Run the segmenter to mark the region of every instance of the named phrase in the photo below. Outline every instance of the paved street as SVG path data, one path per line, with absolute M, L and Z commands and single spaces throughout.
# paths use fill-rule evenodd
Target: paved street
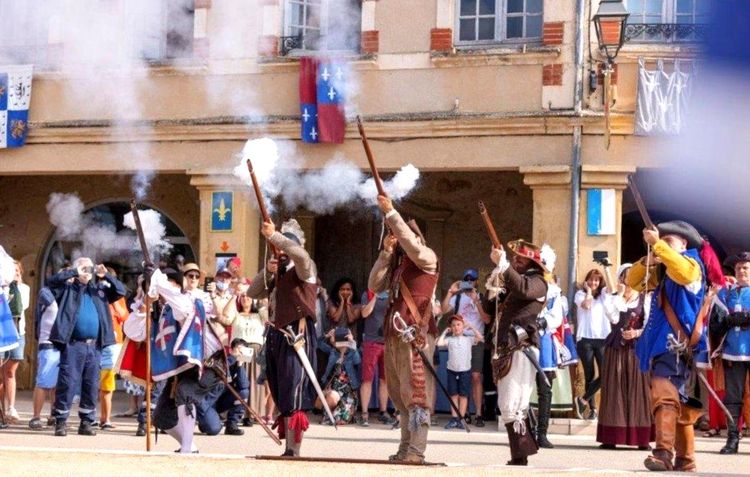
M 73 429 L 66 438 L 54 437 L 51 427 L 41 431 L 31 431 L 26 425 L 30 409 L 29 393 L 23 391 L 19 405 L 24 423 L 0 432 L 0 475 L 71 475 L 74 471 L 78 475 L 178 475 L 188 471 L 195 476 L 209 471 L 214 475 L 244 469 L 258 475 L 296 474 L 303 466 L 305 475 L 330 474 L 342 465 L 325 463 L 288 463 L 248 460 L 248 456 L 281 454 L 281 449 L 265 435 L 260 427 L 246 428 L 245 437 L 221 436 L 212 437 L 197 434 L 195 439 L 201 453 L 197 456 L 177 456 L 172 453 L 177 444 L 169 436 L 161 435 L 150 457 L 144 461 L 145 438 L 134 437 L 136 422 L 131 419 L 115 419 L 116 429 L 91 437 L 78 436 Z M 508 457 L 507 438 L 489 426 L 481 430 L 472 428 L 471 434 L 460 431 L 447 431 L 439 427 L 431 431 L 427 455 L 429 461 L 447 463 L 448 467 L 414 469 L 416 475 L 551 475 L 560 473 L 580 475 L 611 475 L 642 470 L 642 461 L 646 452 L 634 450 L 603 451 L 597 448 L 592 435 L 554 435 L 550 438 L 556 445 L 556 449 L 543 451 L 531 459 L 532 465 L 528 470 L 509 468 L 502 465 Z M 314 424 L 306 435 L 303 451 L 308 456 L 380 459 L 395 451 L 398 432 L 376 424 L 367 429 L 356 426 L 342 426 L 337 431 L 330 427 Z M 724 440 L 701 438 L 697 440 L 699 469 L 708 475 L 748 475 L 750 471 L 750 449 L 746 443 L 741 444 L 741 453 L 736 456 L 721 456 L 717 453 Z M 403 469 L 397 466 L 370 465 L 358 468 L 356 475 L 391 475 Z M 125 403 L 119 398 L 115 410 L 124 409 Z

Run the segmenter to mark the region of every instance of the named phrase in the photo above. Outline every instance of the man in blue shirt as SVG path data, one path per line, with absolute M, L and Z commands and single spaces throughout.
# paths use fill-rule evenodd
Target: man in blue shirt
M 74 395 L 80 390 L 79 416 L 81 421 L 78 431 L 79 435 L 96 435 L 91 425 L 94 420 L 99 386 L 101 348 L 115 343 L 115 339 L 109 305 L 125 295 L 125 288 L 116 278 L 108 274 L 103 264 L 95 266 L 90 258 L 81 257 L 75 260 L 73 267 L 62 271 L 48 279 L 48 285 L 59 305 L 59 311 L 48 339 L 61 351 L 59 374 L 52 414 L 56 421 L 55 436 L 67 436 L 66 424 Z M 99 280 L 93 282 L 94 272 Z
M 735 423 L 728 423 L 728 436 L 726 446 L 720 450 L 720 454 L 734 454 L 738 453 L 739 433 L 738 424 L 742 408 L 745 389 L 745 383 L 750 370 L 750 252 L 746 251 L 728 259 L 726 265 L 734 270 L 737 283 L 719 291 L 718 297 L 727 309 L 728 314 L 722 314 L 711 321 L 711 332 L 720 339 L 723 344 L 719 350 L 722 358 L 725 362 L 723 367 L 726 393 L 723 401 L 733 418 Z

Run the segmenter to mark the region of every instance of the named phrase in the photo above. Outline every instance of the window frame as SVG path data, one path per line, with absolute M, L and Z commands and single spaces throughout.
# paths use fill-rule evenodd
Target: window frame
M 495 0 L 495 12 L 492 16 L 487 14 L 483 15 L 479 13 L 477 8 L 477 15 L 461 16 L 461 4 L 462 0 L 455 0 L 454 32 L 454 45 L 459 48 L 482 46 L 503 45 L 511 45 L 516 46 L 526 44 L 542 44 L 543 36 L 544 12 L 544 0 L 541 1 L 542 9 L 540 13 L 527 13 L 527 4 L 528 0 L 523 0 L 524 4 L 522 12 L 507 13 L 508 0 Z M 475 19 L 475 26 L 478 30 L 478 20 L 481 18 L 489 18 L 492 17 L 495 19 L 494 38 L 490 40 L 461 40 L 461 20 L 469 18 Z M 521 17 L 524 19 L 523 24 L 523 32 L 525 36 L 527 25 L 527 17 L 541 17 L 542 25 L 539 36 L 531 37 L 523 36 L 519 38 L 507 38 L 507 19 Z M 476 0 L 478 4 L 482 0 Z
M 677 8 L 678 0 L 661 0 L 661 13 L 659 16 L 659 21 L 652 23 L 647 23 L 645 20 L 650 17 L 655 17 L 656 15 L 648 15 L 644 12 L 635 13 L 631 12 L 627 24 L 645 25 L 702 25 L 706 23 L 695 22 L 698 14 L 698 2 L 702 0 L 690 0 L 692 3 L 692 13 L 688 14 L 678 13 Z M 696 42 L 695 38 L 683 39 L 677 39 L 673 37 L 666 37 L 663 32 L 660 38 L 649 39 L 644 37 L 646 33 L 643 32 L 636 37 L 632 38 L 628 41 L 639 44 L 669 44 L 692 43 Z M 680 17 L 690 17 L 693 21 L 685 23 L 678 22 Z M 624 0 L 626 9 L 630 8 L 628 0 Z M 630 21 L 636 17 L 639 21 L 636 22 Z M 645 2 L 649 0 L 642 0 Z
M 305 32 L 308 30 L 317 30 L 320 38 L 327 31 L 329 27 L 335 27 L 335 25 L 329 25 L 330 19 L 328 0 L 286 0 L 282 3 L 284 10 L 282 17 L 283 24 L 282 29 L 284 37 L 296 37 L 291 31 L 296 28 L 300 28 L 303 30 L 300 48 L 293 48 L 286 53 L 286 56 L 302 56 L 317 52 L 329 54 L 361 54 L 361 45 L 359 41 L 355 49 L 328 49 L 326 44 L 326 49 L 316 48 L 308 48 L 304 45 L 305 39 Z M 310 27 L 306 25 L 292 25 L 292 20 L 293 10 L 291 6 L 300 4 L 305 5 L 303 16 L 305 17 L 303 21 L 307 19 L 308 4 L 317 5 L 320 11 L 320 15 L 318 28 Z M 356 2 L 360 4 L 359 37 L 361 40 L 362 9 L 361 2 Z
M 191 4 L 192 23 L 191 35 L 188 37 L 191 42 L 191 46 L 185 50 L 185 54 L 177 56 L 170 55 L 174 48 L 169 43 L 170 13 L 171 6 L 168 2 L 160 1 L 155 3 L 155 7 L 158 12 L 158 18 L 152 19 L 159 23 L 159 32 L 165 34 L 157 36 L 149 34 L 149 24 L 146 22 L 141 22 L 137 15 L 139 11 L 135 5 L 135 11 L 128 8 L 132 5 L 123 2 L 123 7 L 126 8 L 125 17 L 131 22 L 140 22 L 129 27 L 134 28 L 142 43 L 142 47 L 141 51 L 136 52 L 138 58 L 151 64 L 164 64 L 195 59 L 195 54 L 192 44 L 195 38 L 195 2 L 193 0 Z M 157 55 L 149 55 L 152 46 L 154 50 L 158 50 Z

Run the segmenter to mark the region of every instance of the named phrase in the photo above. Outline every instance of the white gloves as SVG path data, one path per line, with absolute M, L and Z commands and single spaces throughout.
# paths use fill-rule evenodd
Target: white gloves
M 493 274 L 502 274 L 510 267 L 510 263 L 507 259 L 505 250 L 501 249 L 493 249 L 490 257 L 492 261 L 496 264 L 496 268 L 493 270 Z

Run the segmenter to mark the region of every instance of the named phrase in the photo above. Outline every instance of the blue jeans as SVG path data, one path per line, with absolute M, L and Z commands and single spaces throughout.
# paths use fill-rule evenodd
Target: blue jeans
M 239 424 L 244 416 L 245 408 L 223 384 L 218 385 L 196 406 L 198 427 L 201 432 L 210 435 L 215 435 L 220 432 L 222 425 L 220 414 L 227 411 L 226 424 Z M 230 383 L 246 402 L 250 395 L 248 375 L 244 367 L 236 363 L 230 366 L 230 374 L 233 381 Z
M 52 414 L 58 422 L 64 422 L 69 418 L 73 397 L 80 391 L 79 416 L 82 422 L 94 422 L 99 390 L 101 353 L 97 346 L 95 339 L 91 342 L 75 341 L 69 342 L 61 352 L 58 377 Z

